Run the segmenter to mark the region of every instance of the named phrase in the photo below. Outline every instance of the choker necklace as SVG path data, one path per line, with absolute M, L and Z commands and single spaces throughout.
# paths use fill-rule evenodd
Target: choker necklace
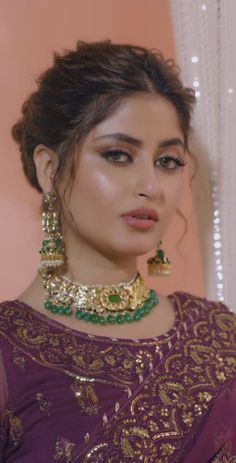
M 114 285 L 103 285 L 99 284 L 87 285 L 71 281 L 66 276 L 53 273 L 41 272 L 46 295 L 46 299 L 44 304 L 45 308 L 53 313 L 69 316 L 74 315 L 78 319 L 97 324 L 106 325 L 128 323 L 140 320 L 143 316 L 147 315 L 150 311 L 158 302 L 158 297 L 154 290 L 147 287 L 138 271 L 134 278 L 128 282 L 124 282 Z

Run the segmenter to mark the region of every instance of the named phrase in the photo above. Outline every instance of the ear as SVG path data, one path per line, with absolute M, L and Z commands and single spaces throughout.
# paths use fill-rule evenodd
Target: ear
M 37 177 L 39 183 L 42 189 L 42 191 L 46 194 L 52 191 L 53 179 L 58 166 L 58 157 L 55 152 L 44 145 L 37 145 L 34 152 L 34 161 L 36 169 Z

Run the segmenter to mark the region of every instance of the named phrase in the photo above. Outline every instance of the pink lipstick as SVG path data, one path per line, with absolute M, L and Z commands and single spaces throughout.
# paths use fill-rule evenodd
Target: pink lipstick
M 138 209 L 132 210 L 122 215 L 123 218 L 128 225 L 134 228 L 142 230 L 147 230 L 153 228 L 158 220 L 157 212 L 153 209 L 140 208 Z

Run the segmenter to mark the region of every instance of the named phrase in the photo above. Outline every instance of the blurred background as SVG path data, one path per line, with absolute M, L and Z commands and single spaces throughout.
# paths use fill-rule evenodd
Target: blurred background
M 176 58 L 185 73 L 186 81 L 189 77 L 186 73 L 186 69 L 181 52 L 183 46 L 181 37 L 180 24 L 174 24 L 173 17 L 178 22 L 179 7 L 183 7 L 183 1 L 153 0 L 21 0 L 0 0 L 0 50 L 1 60 L 0 97 L 1 105 L 0 128 L 1 145 L 0 158 L 0 251 L 1 258 L 0 275 L 0 300 L 16 298 L 30 282 L 36 273 L 39 258 L 38 254 L 41 238 L 41 225 L 40 210 L 41 196 L 28 185 L 23 174 L 18 149 L 11 137 L 11 127 L 19 117 L 21 105 L 25 99 L 35 88 L 35 80 L 40 72 L 52 64 L 52 55 L 54 51 L 60 52 L 74 47 L 77 39 L 90 41 L 108 39 L 120 43 L 125 42 L 160 49 L 167 58 Z M 188 228 L 178 249 L 178 243 L 184 231 L 184 222 L 176 215 L 163 243 L 166 253 L 172 262 L 173 268 L 171 276 L 154 279 L 146 276 L 146 258 L 154 253 L 139 258 L 139 268 L 150 285 L 166 295 L 176 290 L 182 290 L 202 296 L 209 293 L 209 283 L 205 276 L 206 252 L 202 238 L 202 223 L 199 215 L 196 191 L 199 191 L 199 187 L 190 187 L 186 181 L 180 207 L 188 222 Z M 209 200 L 210 194 L 210 179 L 201 177 L 204 182 Z M 213 287 L 210 295 L 217 298 L 217 291 Z M 192 3 L 205 4 L 197 0 Z M 207 214 L 214 210 L 210 207 Z M 208 228 L 209 237 L 212 231 Z M 200 190 L 204 189 L 201 183 Z

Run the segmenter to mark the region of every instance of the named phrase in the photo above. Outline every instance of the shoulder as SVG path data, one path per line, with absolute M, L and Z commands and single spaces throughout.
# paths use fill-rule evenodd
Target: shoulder
M 27 322 L 28 312 L 24 306 L 15 300 L 8 300 L 0 303 L 0 346 L 5 338 L 9 340 L 12 339 L 19 328 L 19 326 L 24 326 Z
M 13 313 L 13 311 L 17 309 L 17 302 L 13 300 L 8 300 L 0 302 L 0 327 L 1 325 L 1 324 L 6 317 L 12 313 Z
M 223 318 L 231 320 L 233 322 L 233 326 L 236 322 L 236 313 L 234 312 L 222 302 L 210 300 L 204 297 L 197 296 L 186 292 L 181 291 L 177 291 L 175 294 L 178 300 L 179 305 L 184 312 L 191 311 L 191 310 L 197 312 L 202 316 L 208 317 L 210 319 L 214 318 L 214 316 L 219 317 L 217 316 L 222 316 Z
M 203 374 L 207 383 L 209 380 L 214 387 L 215 393 L 222 390 L 233 378 L 236 382 L 236 314 L 229 309 L 223 302 L 213 301 L 183 292 L 177 292 L 176 295 L 182 316 L 182 321 L 181 328 L 183 325 L 187 328 L 181 331 L 181 338 L 184 354 L 186 357 L 186 365 L 189 360 L 190 369 L 198 371 L 199 377 Z
M 183 324 L 189 327 L 188 333 L 198 342 L 208 345 L 214 346 L 214 349 L 220 348 L 227 349 L 232 352 L 236 360 L 236 313 L 232 312 L 226 305 L 221 302 L 208 300 L 208 299 L 184 292 L 180 292 L 174 293 L 179 306 L 179 311 L 181 315 Z

